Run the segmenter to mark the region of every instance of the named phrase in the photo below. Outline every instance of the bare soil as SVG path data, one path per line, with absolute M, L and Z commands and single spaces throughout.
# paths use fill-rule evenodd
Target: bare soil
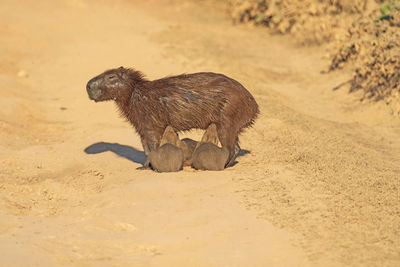
M 183 1 L 91 1 L 87 0 L 39 1 L 4 1 L 0 7 L 0 103 L 0 252 L 0 266 L 400 266 L 400 117 L 391 115 L 386 104 L 359 102 L 361 92 L 349 95 L 346 90 L 331 89 L 352 77 L 347 67 L 325 75 L 319 72 L 330 64 L 322 48 L 297 47 L 293 37 L 271 36 L 262 29 L 233 25 L 224 11 L 224 2 L 205 1 L 199 4 Z M 121 66 L 139 69 L 152 79 L 174 74 L 208 71 L 223 73 L 240 81 L 254 96 L 262 111 L 254 126 L 240 137 L 243 152 L 235 165 L 221 172 L 196 171 L 189 167 L 178 173 L 159 173 L 137 169 L 145 162 L 139 136 L 119 115 L 114 103 L 94 103 L 88 99 L 85 86 L 89 79 L 106 69 Z M 180 136 L 200 140 L 202 132 L 194 131 Z

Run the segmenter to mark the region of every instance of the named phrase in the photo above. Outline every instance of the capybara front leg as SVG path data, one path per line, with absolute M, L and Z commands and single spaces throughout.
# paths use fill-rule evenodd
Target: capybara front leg
M 143 165 L 144 166 L 137 169 L 149 169 L 150 167 L 150 160 L 149 156 L 150 152 L 149 146 L 147 142 L 147 140 L 145 136 L 142 136 L 141 139 L 142 144 L 144 151 L 145 157 L 145 161 Z
M 144 136 L 140 139 L 142 139 L 142 143 L 144 150 L 144 151 L 146 158 L 143 167 L 147 169 L 147 168 L 151 168 L 150 163 L 150 156 L 149 158 L 150 153 L 158 148 L 160 142 L 161 136 L 162 135 L 158 132 L 153 131 L 149 132 L 146 132 Z

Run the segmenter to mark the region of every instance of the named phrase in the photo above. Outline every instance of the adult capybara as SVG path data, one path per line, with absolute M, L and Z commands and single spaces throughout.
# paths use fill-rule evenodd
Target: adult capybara
M 212 123 L 216 124 L 219 139 L 223 148 L 228 149 L 229 155 L 226 166 L 232 163 L 240 150 L 238 136 L 243 129 L 252 125 L 259 112 L 258 106 L 252 95 L 238 82 L 222 74 L 205 72 L 168 77 L 152 81 L 146 80 L 141 72 L 131 69 L 120 68 L 109 70 L 90 80 L 87 84 L 87 91 L 90 99 L 97 101 L 115 100 L 123 116 L 129 120 L 140 136 L 146 157 L 145 167 L 149 166 L 148 154 L 158 147 L 165 128 L 169 125 L 173 127 L 176 132 L 184 131 L 194 128 L 206 129 Z
M 218 142 L 217 129 L 215 124 L 211 124 L 206 131 L 203 136 L 201 142 L 199 142 L 194 151 L 192 157 L 192 165 L 195 169 L 204 170 L 224 170 L 226 160 L 228 159 L 229 153 L 227 149 L 218 147 Z
M 153 169 L 159 172 L 175 172 L 180 170 L 183 168 L 184 158 L 184 153 L 182 149 L 178 147 L 179 138 L 175 131 L 174 131 L 170 125 L 165 130 L 160 142 L 160 147 L 150 152 L 149 156 L 149 160 L 151 165 Z

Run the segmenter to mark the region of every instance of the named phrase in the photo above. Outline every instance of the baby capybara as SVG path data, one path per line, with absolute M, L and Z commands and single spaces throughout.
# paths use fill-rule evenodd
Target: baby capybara
M 129 120 L 140 136 L 146 157 L 144 167 L 149 167 L 148 155 L 158 147 L 165 128 L 169 125 L 179 132 L 196 128 L 205 129 L 212 123 L 216 124 L 219 139 L 223 148 L 228 150 L 229 156 L 225 164 L 226 166 L 232 163 L 240 151 L 238 136 L 243 129 L 252 125 L 259 112 L 257 104 L 252 95 L 238 82 L 222 74 L 206 72 L 173 76 L 151 81 L 144 78 L 141 72 L 121 67 L 116 69 L 109 70 L 90 80 L 87 84 L 87 90 L 90 100 L 99 101 L 114 100 L 119 108 L 122 115 Z
M 191 166 L 192 164 L 192 156 L 194 151 L 196 147 L 198 142 L 189 138 L 185 138 L 178 142 L 178 147 L 179 147 L 183 150 L 184 156 L 184 166 Z
M 175 131 L 174 131 L 170 125 L 165 130 L 160 142 L 160 147 L 150 152 L 149 157 L 150 163 L 153 169 L 159 172 L 175 172 L 180 170 L 183 168 L 184 158 L 184 153 L 182 149 L 177 146 L 178 144 L 179 138 Z
M 218 142 L 217 129 L 215 124 L 211 124 L 204 134 L 202 138 L 201 142 L 199 142 L 193 154 L 192 159 L 192 165 L 195 169 L 204 170 L 214 170 L 216 171 L 224 169 L 226 161 L 229 155 L 228 149 L 218 147 Z

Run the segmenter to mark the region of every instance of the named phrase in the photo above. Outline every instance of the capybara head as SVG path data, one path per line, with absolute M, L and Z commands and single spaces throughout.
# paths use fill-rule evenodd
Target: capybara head
M 178 136 L 171 126 L 167 126 L 165 130 L 161 139 L 159 148 L 151 152 L 149 156 L 150 158 L 150 163 L 154 170 L 161 172 L 173 172 L 181 170 L 183 166 L 184 160 L 184 153 L 182 149 L 178 145 L 180 141 Z
M 132 75 L 132 70 L 121 67 L 120 68 L 108 70 L 101 74 L 91 79 L 87 84 L 86 88 L 90 99 L 99 102 L 97 101 L 117 100 L 120 96 L 124 96 L 130 93 L 132 80 L 133 77 L 140 79 L 142 78 L 140 72 L 134 72 L 135 75 Z

